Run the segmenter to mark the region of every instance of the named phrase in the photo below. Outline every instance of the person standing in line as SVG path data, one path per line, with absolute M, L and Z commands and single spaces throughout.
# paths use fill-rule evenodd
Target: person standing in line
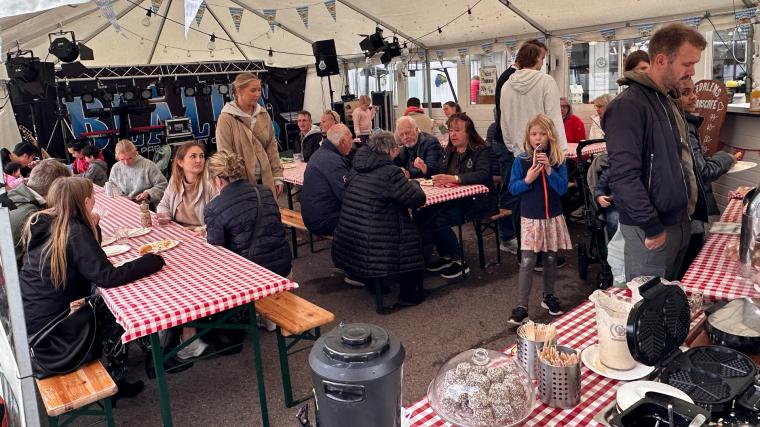
M 641 276 L 660 276 L 668 280 L 676 279 L 690 240 L 690 216 L 695 212 L 698 195 L 698 185 L 694 170 L 694 158 L 689 146 L 686 122 L 674 100 L 678 97 L 679 82 L 692 77 L 707 42 L 698 31 L 676 22 L 659 29 L 649 41 L 650 68 L 645 72 L 626 72 L 618 84 L 629 86 L 607 106 L 602 125 L 606 135 L 611 189 L 619 211 L 620 230 L 625 240 L 624 257 L 626 280 Z
M 552 315 L 562 315 L 564 311 L 559 300 L 554 294 L 557 266 L 557 250 L 571 250 L 572 245 L 562 211 L 561 198 L 567 191 L 568 181 L 564 155 L 558 143 L 557 130 L 551 118 L 544 114 L 540 114 L 528 122 L 524 138 L 523 151 L 517 158 L 513 166 L 509 187 L 511 193 L 520 196 L 521 210 L 521 257 L 518 284 L 519 295 L 517 305 L 512 311 L 509 323 L 521 325 L 528 320 L 528 307 L 534 268 L 538 253 L 544 253 L 543 267 L 544 285 L 542 305 Z

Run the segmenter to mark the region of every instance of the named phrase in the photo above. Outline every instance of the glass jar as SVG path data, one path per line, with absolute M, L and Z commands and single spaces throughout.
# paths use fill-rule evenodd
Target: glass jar
M 440 417 L 452 424 L 463 427 L 510 426 L 520 425 L 531 413 L 535 404 L 535 389 L 526 371 L 513 359 L 502 353 L 484 349 L 473 349 L 461 353 L 451 359 L 440 368 L 435 379 L 430 384 L 427 395 L 430 405 Z

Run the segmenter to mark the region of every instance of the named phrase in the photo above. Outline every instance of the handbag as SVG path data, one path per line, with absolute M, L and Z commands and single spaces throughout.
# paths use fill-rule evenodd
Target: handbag
M 102 344 L 99 339 L 97 320 L 95 310 L 90 299 L 85 299 L 85 303 L 78 309 L 72 312 L 68 309 L 61 313 L 49 322 L 29 339 L 30 354 L 34 376 L 39 379 L 54 375 L 70 373 L 76 370 L 85 363 L 100 358 L 102 351 Z

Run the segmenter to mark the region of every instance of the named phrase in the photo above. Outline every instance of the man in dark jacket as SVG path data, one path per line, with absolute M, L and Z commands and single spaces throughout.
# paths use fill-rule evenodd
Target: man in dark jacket
M 298 111 L 297 122 L 300 132 L 298 138 L 299 147 L 296 147 L 296 151 L 302 154 L 305 162 L 308 162 L 315 151 L 319 148 L 322 141 L 322 134 L 318 126 L 313 125 L 311 113 L 307 111 Z
M 399 305 L 416 305 L 424 300 L 421 272 L 424 268 L 420 235 L 416 226 L 409 215 L 409 209 L 417 209 L 425 203 L 426 197 L 416 180 L 408 180 L 392 160 L 399 153 L 392 133 L 381 131 L 371 135 L 366 145 L 359 148 L 354 159 L 353 168 L 349 174 L 342 208 L 332 247 L 332 256 L 335 266 L 356 277 L 390 280 L 397 279 L 400 284 Z
M 307 165 L 304 175 L 304 183 L 301 195 L 302 214 L 305 225 L 310 232 L 322 236 L 332 236 L 338 221 L 345 191 L 345 181 L 351 166 L 350 162 L 347 157 L 353 145 L 352 138 L 349 128 L 341 123 L 332 127 L 328 132 L 328 138 L 314 154 Z
M 603 127 L 606 134 L 612 192 L 620 213 L 620 228 L 625 240 L 625 271 L 627 280 L 646 275 L 661 276 L 672 281 L 676 278 L 689 242 L 690 232 L 689 216 L 695 212 L 698 193 L 692 154 L 687 141 L 686 123 L 672 97 L 677 98 L 678 82 L 695 74 L 695 67 L 706 44 L 705 39 L 696 31 L 681 24 L 671 24 L 655 32 L 649 44 L 650 68 L 646 73 L 626 72 L 619 84 L 629 87 L 609 104 L 603 118 Z
M 24 228 L 29 218 L 35 213 L 46 208 L 46 197 L 51 184 L 58 178 L 71 176 L 69 169 L 61 163 L 54 159 L 47 159 L 40 162 L 32 171 L 27 184 L 21 184 L 6 194 L 17 207 L 10 211 L 10 222 L 17 262 L 20 264 L 23 251 L 21 240 Z
M 707 158 L 705 157 L 700 140 L 699 129 L 705 119 L 695 114 L 697 97 L 694 88 L 694 83 L 691 79 L 681 80 L 681 95 L 680 102 L 685 114 L 688 130 L 688 141 L 694 160 L 694 168 L 699 187 L 699 200 L 691 222 L 691 236 L 689 244 L 678 278 L 681 279 L 688 269 L 691 263 L 696 257 L 704 244 L 704 224 L 708 222 L 709 215 L 720 215 L 717 203 L 713 194 L 711 183 L 727 172 L 742 156 L 742 152 L 738 152 L 732 155 L 724 151 L 719 151 Z
M 398 156 L 394 159 L 394 163 L 403 169 L 401 170 L 407 178 L 428 178 L 438 172 L 442 155 L 442 148 L 437 138 L 427 133 L 420 131 L 415 120 L 408 116 L 401 116 L 396 123 L 396 135 L 403 145 Z

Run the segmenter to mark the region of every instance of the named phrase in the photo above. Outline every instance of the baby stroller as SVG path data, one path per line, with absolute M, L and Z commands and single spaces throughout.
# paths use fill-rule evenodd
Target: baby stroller
M 589 264 L 596 263 L 600 264 L 600 270 L 597 276 L 597 286 L 601 289 L 605 289 L 611 286 L 614 281 L 610 267 L 607 263 L 607 242 L 605 222 L 601 219 L 599 209 L 594 197 L 593 188 L 590 188 L 587 178 L 590 169 L 597 174 L 601 172 L 600 168 L 592 169 L 592 165 L 600 162 L 595 162 L 589 159 L 577 163 L 577 173 L 573 176 L 582 199 L 584 214 L 583 220 L 591 233 L 588 243 L 582 242 L 578 244 L 578 267 L 579 277 L 583 280 L 587 280 Z M 584 147 L 594 143 L 605 142 L 604 138 L 580 141 L 577 148 L 577 158 L 582 159 L 581 153 Z

